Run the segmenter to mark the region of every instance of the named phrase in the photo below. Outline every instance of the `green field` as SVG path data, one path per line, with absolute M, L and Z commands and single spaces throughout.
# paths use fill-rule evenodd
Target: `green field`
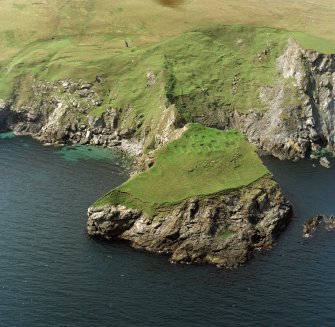
M 156 161 L 152 168 L 130 179 L 122 185 L 109 193 L 93 205 L 98 206 L 108 204 L 116 205 L 121 204 L 128 207 L 142 210 L 149 214 L 159 207 L 174 204 L 195 196 L 203 196 L 246 186 L 270 173 L 258 157 L 254 147 L 248 143 L 243 135 L 236 131 L 221 131 L 216 129 L 206 128 L 198 124 L 191 124 L 186 132 L 184 132 L 181 138 L 170 143 L 156 154 Z
M 85 43 L 91 43 L 90 36 L 105 34 L 126 37 L 137 46 L 145 44 L 156 43 L 160 40 L 192 29 L 196 27 L 213 24 L 250 24 L 260 26 L 267 26 L 294 31 L 300 31 L 335 42 L 334 25 L 335 4 L 333 0 L 297 0 L 293 2 L 289 0 L 266 0 L 262 1 L 254 0 L 184 0 L 71 0 L 0 0 L 0 43 L 1 49 L 0 60 L 7 59 L 28 44 L 37 40 L 49 40 L 53 37 L 76 36 L 81 37 Z M 169 2 L 182 5 L 176 6 L 167 6 Z

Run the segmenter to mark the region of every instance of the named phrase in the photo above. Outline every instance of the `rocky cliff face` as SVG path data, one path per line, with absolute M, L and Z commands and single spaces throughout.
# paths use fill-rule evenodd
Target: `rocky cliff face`
M 268 109 L 264 114 L 251 110 L 245 115 L 235 115 L 234 124 L 246 134 L 250 141 L 254 143 L 260 148 L 282 159 L 297 159 L 306 157 L 317 152 L 326 146 L 329 151 L 334 153 L 335 117 L 335 55 L 324 55 L 301 48 L 294 40 L 289 40 L 284 54 L 277 60 L 278 76 L 278 83 L 272 87 L 260 89 L 260 98 Z
M 103 102 L 95 88 L 95 84 L 101 84 L 101 80 L 90 83 L 68 80 L 53 82 L 46 82 L 32 81 L 30 97 L 23 101 L 14 93 L 11 104 L 0 100 L 0 132 L 10 130 L 20 135 L 31 135 L 44 143 L 57 144 L 88 144 L 109 147 L 119 147 L 135 156 L 141 154 L 143 149 L 143 142 L 137 140 L 134 136 L 135 130 L 123 127 L 120 119 L 121 111 L 114 108 L 102 108 Z M 95 116 L 94 111 L 100 110 L 104 113 Z M 16 92 L 20 93 L 20 86 Z
M 282 230 L 287 226 L 291 215 L 291 206 L 283 197 L 277 184 L 271 179 L 267 177 L 262 179 L 247 187 L 237 190 L 233 190 L 209 196 L 189 199 L 170 207 L 162 207 L 156 210 L 152 216 L 138 210 L 127 208 L 123 206 L 115 206 L 91 207 L 88 211 L 88 217 L 87 230 L 89 235 L 103 237 L 109 239 L 122 239 L 130 241 L 133 246 L 155 252 L 166 253 L 170 255 L 173 262 L 186 262 L 209 263 L 226 267 L 236 267 L 251 258 L 255 250 L 271 247 Z

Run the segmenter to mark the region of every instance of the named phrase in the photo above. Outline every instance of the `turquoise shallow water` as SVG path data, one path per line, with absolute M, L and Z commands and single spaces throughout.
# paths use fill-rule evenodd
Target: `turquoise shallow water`
M 4 133 L 0 133 L 0 139 L 11 139 L 16 137 L 17 136 L 13 133 L 11 132 L 8 132 Z
M 78 151 L 44 147 L 29 138 L 0 139 L 0 326 L 158 326 L 335 326 L 335 233 L 320 230 L 310 239 L 302 239 L 302 222 L 316 212 L 335 213 L 335 169 L 313 168 L 311 162 L 290 163 L 264 158 L 295 207 L 295 218 L 273 251 L 259 253 L 252 262 L 236 270 L 227 270 L 206 266 L 170 265 L 166 257 L 133 250 L 125 243 L 110 243 L 89 239 L 85 233 L 86 213 L 87 206 L 109 189 L 118 185 L 128 177 L 124 172 L 124 161 L 114 153 L 110 155 L 99 154 L 100 160 L 84 155 L 74 154 L 75 159 L 63 151 Z

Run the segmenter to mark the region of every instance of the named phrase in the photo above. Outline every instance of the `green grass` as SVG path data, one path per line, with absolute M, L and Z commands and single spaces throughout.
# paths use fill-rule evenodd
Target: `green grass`
M 150 214 L 154 208 L 178 203 L 188 198 L 208 195 L 249 185 L 269 173 L 258 157 L 254 147 L 248 143 L 243 135 L 234 130 L 224 131 L 204 127 L 198 124 L 191 124 L 181 138 L 168 144 L 164 149 L 158 151 L 155 163 L 152 168 L 130 179 L 119 187 L 110 192 L 93 205 L 97 206 L 107 204 L 121 204 L 131 208 L 138 208 Z
M 226 26 L 218 25 L 205 28 L 198 28 L 175 37 L 166 39 L 154 45 L 137 47 L 129 40 L 130 48 L 125 47 L 125 35 L 114 33 L 109 34 L 105 33 L 88 35 L 56 36 L 52 39 L 43 39 L 32 42 L 10 59 L 0 65 L 0 98 L 7 99 L 15 97 L 17 105 L 23 105 L 37 97 L 31 93 L 34 79 L 42 81 L 53 81 L 70 77 L 75 80 L 81 79 L 93 82 L 97 75 L 103 76 L 104 82 L 93 86 L 103 101 L 103 105 L 92 110 L 90 114 L 98 118 L 110 107 L 120 109 L 123 128 L 134 128 L 140 120 L 142 125 L 137 131 L 137 135 L 146 135 L 145 149 L 153 145 L 163 110 L 167 106 L 174 105 L 182 122 L 200 122 L 207 126 L 213 126 L 229 111 L 245 112 L 251 108 L 260 111 L 266 110 L 264 103 L 259 99 L 259 91 L 261 87 L 273 85 L 279 78 L 276 69 L 276 58 L 283 53 L 288 38 L 293 36 L 306 45 L 310 43 L 326 46 L 323 40 L 303 34 L 270 28 L 240 25 Z M 149 87 L 146 75 L 153 71 L 157 82 Z
M 32 43 L 19 52 L 9 60 L 1 65 L 0 84 L 0 98 L 11 98 L 15 90 L 17 103 L 23 104 L 32 98 L 32 79 L 52 81 L 67 78 L 94 81 L 97 75 L 103 76 L 105 82 L 94 87 L 103 100 L 103 105 L 93 110 L 91 114 L 98 117 L 110 107 L 123 109 L 122 121 L 125 127 L 133 127 L 140 118 L 143 123 L 138 133 L 148 135 L 146 147 L 152 143 L 164 107 L 174 104 L 181 118 L 186 122 L 200 122 L 210 127 L 227 111 L 236 110 L 242 112 L 252 108 L 262 112 L 266 109 L 259 98 L 259 90 L 261 86 L 271 86 L 278 78 L 275 65 L 276 58 L 282 53 L 289 37 L 294 34 L 281 30 L 235 25 L 233 26 L 214 26 L 203 29 L 197 29 L 147 47 L 125 47 L 124 39 L 118 35 L 93 35 L 84 39 L 80 36 L 57 37 L 52 40 L 40 40 Z M 156 77 L 156 83 L 148 87 L 146 75 L 152 71 Z
M 314 36 L 303 32 L 289 32 L 294 39 L 303 47 L 307 49 L 315 50 L 321 53 L 328 54 L 335 54 L 335 46 L 334 42 L 330 41 L 329 39 L 325 39 L 321 37 Z
M 184 0 L 177 0 L 171 1 L 182 5 L 174 8 L 162 6 L 162 2 L 166 3 L 172 0 L 129 0 L 117 1 L 95 0 L 45 0 L 41 1 L 29 0 L 2 0 L 0 14 L 0 44 L 1 48 L 0 61 L 7 59 L 28 44 L 37 40 L 59 37 L 80 36 L 85 43 L 92 37 L 103 34 L 118 35 L 129 40 L 133 44 L 137 46 L 156 43 L 161 40 L 190 30 L 196 27 L 211 24 L 243 24 L 259 26 L 269 26 L 294 31 L 304 32 L 311 35 L 324 38 L 334 45 L 335 39 L 333 19 L 335 12 L 334 0 L 307 1 L 303 0 L 285 0 L 251 1 L 247 3 L 243 0 Z M 312 46 L 318 46 L 318 42 Z

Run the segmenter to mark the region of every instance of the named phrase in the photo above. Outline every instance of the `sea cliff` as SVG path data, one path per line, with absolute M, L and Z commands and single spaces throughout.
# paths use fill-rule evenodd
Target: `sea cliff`
M 89 235 L 101 237 L 111 240 L 120 239 L 129 241 L 132 246 L 154 252 L 168 254 L 172 262 L 190 263 L 190 262 L 214 264 L 223 267 L 236 267 L 244 263 L 252 257 L 255 251 L 270 248 L 288 224 L 292 214 L 292 209 L 290 205 L 284 198 L 277 183 L 269 177 L 256 182 L 249 186 L 234 190 L 222 192 L 212 195 L 190 198 L 178 204 L 155 211 L 151 216 L 137 209 L 130 209 L 121 205 L 115 205 L 94 206 L 89 208 L 87 228 Z

